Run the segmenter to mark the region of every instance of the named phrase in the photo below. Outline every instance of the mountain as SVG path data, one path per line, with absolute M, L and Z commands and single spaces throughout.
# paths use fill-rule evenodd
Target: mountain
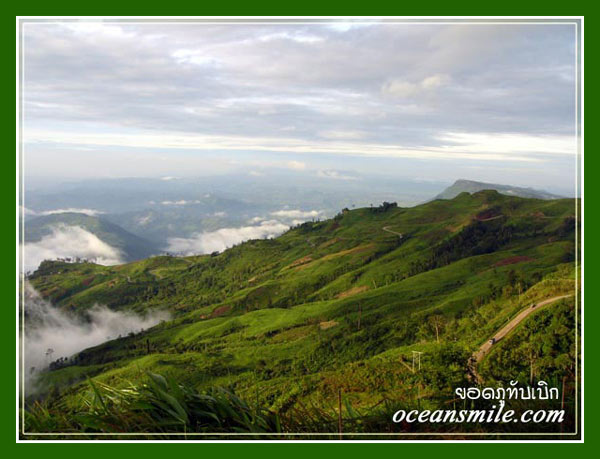
M 575 254 L 575 199 L 544 200 L 513 197 L 488 190 L 406 208 L 390 203 L 353 210 L 345 209 L 330 220 L 301 223 L 276 239 L 250 240 L 218 254 L 186 257 L 159 256 L 119 266 L 100 266 L 89 263 L 48 262 L 27 279 L 40 295 L 64 311 L 83 313 L 97 303 L 129 314 L 168 310 L 172 317 L 153 327 L 111 340 L 58 361 L 37 379 L 38 387 L 52 390 L 47 406 L 54 416 L 32 410 L 26 421 L 39 428 L 108 432 L 115 419 L 130 419 L 139 432 L 156 432 L 150 417 L 121 402 L 99 410 L 92 425 L 81 424 L 91 411 L 78 397 L 91 393 L 86 377 L 94 378 L 94 391 L 105 390 L 109 400 L 135 392 L 140 397 L 167 397 L 171 407 L 175 398 L 187 415 L 159 411 L 160 429 L 175 431 L 220 431 L 226 424 L 193 413 L 197 390 L 232 404 L 228 390 L 247 401 L 248 413 L 268 413 L 279 418 L 275 427 L 267 422 L 261 429 L 283 429 L 290 432 L 337 432 L 341 422 L 347 432 L 431 431 L 432 425 L 393 424 L 390 420 L 396 409 L 446 409 L 455 397 L 454 388 L 470 386 L 474 371 L 471 356 L 525 307 L 552 299 L 498 343 L 478 365 L 479 375 L 489 387 L 501 382 L 538 380 L 574 382 L 574 328 L 576 275 Z M 531 425 L 470 423 L 459 426 L 468 431 L 489 432 L 529 430 Z M 574 422 L 573 391 L 565 391 L 568 410 L 565 432 Z M 557 425 L 538 423 L 532 428 L 553 433 Z M 44 427 L 43 419 L 61 419 L 64 425 Z M 133 385 L 141 389 L 120 393 L 118 389 Z M 416 368 L 413 350 L 422 354 Z M 213 391 L 226 386 L 227 392 Z
M 323 210 L 336 209 L 354 204 L 359 207 L 390 199 L 406 205 L 418 204 L 441 188 L 439 183 L 398 178 L 394 176 L 361 174 L 356 176 L 344 171 L 323 171 L 321 176 L 312 171 L 295 171 L 269 170 L 253 176 L 249 170 L 242 173 L 211 177 L 166 178 L 130 178 L 98 179 L 58 184 L 41 188 L 27 189 L 27 208 L 37 212 L 59 209 L 90 208 L 114 215 L 146 209 L 160 210 L 165 202 L 174 203 L 185 200 L 188 204 L 184 208 L 190 206 L 207 213 L 226 212 L 232 214 L 236 212 L 263 212 L 267 210 L 279 210 L 286 206 L 290 208 L 307 208 Z
M 290 210 L 316 211 L 322 216 L 332 216 L 343 207 L 364 207 L 381 201 L 395 201 L 402 205 L 414 205 L 437 193 L 442 187 L 441 183 L 408 180 L 382 175 L 356 175 L 342 171 L 308 171 L 291 171 L 269 170 L 268 172 L 246 171 L 242 174 L 232 174 L 214 177 L 162 178 L 127 178 L 99 179 L 59 184 L 27 190 L 27 207 L 25 211 L 27 220 L 37 215 L 60 211 L 95 213 L 128 231 L 166 248 L 170 238 L 188 238 L 198 233 L 217 231 L 222 228 L 237 228 L 247 226 L 253 219 L 260 218 L 267 220 L 276 219 L 273 213 Z
M 46 236 L 52 234 L 53 229 L 61 226 L 72 227 L 78 227 L 91 233 L 110 246 L 120 251 L 125 261 L 131 261 L 146 258 L 161 251 L 156 245 L 123 229 L 118 225 L 100 217 L 87 215 L 82 213 L 66 212 L 46 215 L 28 219 L 24 227 L 24 233 L 25 243 L 37 242 Z
M 463 192 L 473 193 L 485 190 L 495 190 L 502 194 L 526 198 L 542 199 L 546 200 L 555 199 L 559 199 L 562 197 L 544 191 L 507 185 L 495 184 L 459 179 L 452 185 L 436 196 L 434 199 L 451 199 Z
M 174 201 L 164 201 L 139 210 L 114 214 L 104 214 L 105 219 L 117 223 L 123 228 L 153 242 L 162 247 L 167 247 L 169 238 L 176 237 L 189 237 L 197 233 L 208 231 L 214 231 L 221 228 L 245 226 L 250 219 L 258 215 L 265 215 L 263 208 L 238 201 L 230 200 L 210 195 L 197 200 L 189 201 L 184 200 Z

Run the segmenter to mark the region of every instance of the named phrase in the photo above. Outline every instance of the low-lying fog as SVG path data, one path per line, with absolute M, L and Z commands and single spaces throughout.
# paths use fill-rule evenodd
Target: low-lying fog
M 68 226 L 61 223 L 51 228 L 51 233 L 36 242 L 26 242 L 24 249 L 23 267 L 25 272 L 35 271 L 43 260 L 53 260 L 59 258 L 73 258 L 94 259 L 98 264 L 107 265 L 123 263 L 123 257 L 119 250 L 111 246 L 92 233 L 78 226 Z
M 322 210 L 283 209 L 250 218 L 245 226 L 225 226 L 212 231 L 198 231 L 186 237 L 170 237 L 162 249 L 157 246 L 157 254 L 164 251 L 177 255 L 188 255 L 208 254 L 215 251 L 219 252 L 250 239 L 260 239 L 277 237 L 287 231 L 290 227 L 311 219 L 326 218 L 326 213 Z M 59 258 L 84 259 L 103 265 L 113 265 L 122 263 L 128 259 L 127 253 L 128 245 L 121 250 L 110 245 L 88 230 L 80 226 L 58 223 L 50 226 L 50 232 L 37 241 L 24 243 L 23 272 L 34 272 L 43 260 L 54 260 Z
M 144 316 L 129 313 L 113 311 L 104 306 L 95 305 L 86 312 L 86 317 L 81 318 L 68 315 L 55 307 L 41 297 L 37 291 L 27 282 L 25 286 L 24 304 L 26 316 L 23 337 L 24 352 L 23 361 L 26 376 L 29 377 L 46 368 L 51 362 L 63 357 L 69 357 L 84 349 L 95 346 L 109 340 L 151 327 L 163 320 L 167 320 L 170 315 L 166 312 L 157 312 Z

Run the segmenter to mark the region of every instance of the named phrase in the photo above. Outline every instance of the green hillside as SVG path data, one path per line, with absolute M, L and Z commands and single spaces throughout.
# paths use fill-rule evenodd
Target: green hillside
M 122 253 L 127 261 L 139 260 L 150 256 L 159 252 L 158 246 L 125 230 L 118 225 L 100 217 L 92 216 L 80 213 L 66 212 L 41 216 L 27 221 L 27 223 L 24 227 L 25 242 L 34 242 L 38 241 L 52 232 L 52 228 L 58 225 L 73 226 L 81 227 L 95 235 L 101 240 Z
M 214 422 L 193 418 L 191 400 L 225 386 L 248 404 L 243 410 L 230 395 L 215 400 L 236 406 L 265 431 L 314 432 L 407 432 L 420 427 L 390 423 L 391 414 L 399 408 L 435 409 L 452 401 L 455 388 L 470 385 L 468 359 L 474 351 L 526 305 L 575 290 L 575 200 L 544 200 L 509 197 L 489 190 L 401 209 L 392 204 L 341 212 L 331 220 L 304 223 L 273 240 L 251 240 L 218 254 L 182 258 L 161 256 L 117 266 L 45 262 L 28 280 L 46 298 L 62 309 L 81 314 L 98 302 L 116 310 L 141 312 L 168 309 L 173 318 L 150 329 L 99 345 L 58 363 L 40 377 L 45 399 L 26 416 L 30 431 L 108 431 L 109 418 L 135 420 L 137 431 L 217 431 Z M 511 377 L 525 383 L 546 378 L 551 383 L 567 379 L 573 385 L 574 329 L 565 318 L 575 315 L 575 297 L 568 297 L 535 313 L 501 342 L 480 365 L 480 374 L 490 383 Z M 179 401 L 181 410 L 157 408 L 170 421 L 157 425 L 139 405 L 121 402 L 121 397 L 143 397 L 169 396 Z M 548 345 L 535 348 L 538 363 L 523 363 L 519 351 L 534 334 Z M 434 430 L 467 429 L 486 432 L 486 425 L 438 426 Z M 103 390 L 111 405 L 93 413 Z M 421 369 L 413 367 L 412 351 L 422 352 Z M 556 431 L 557 425 L 539 425 L 539 431 Z M 164 375 L 168 380 L 153 380 L 148 373 Z M 553 322 L 554 311 L 560 311 L 561 317 Z M 94 387 L 86 383 L 86 377 L 93 377 Z M 539 321 L 543 326 L 523 328 Z M 132 392 L 118 392 L 133 385 Z M 571 404 L 569 423 L 574 423 Z

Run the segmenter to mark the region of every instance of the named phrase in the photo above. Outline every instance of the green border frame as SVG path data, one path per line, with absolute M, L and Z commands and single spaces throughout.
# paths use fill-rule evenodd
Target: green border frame
M 599 402 L 593 386 L 585 393 L 583 410 L 593 414 L 584 418 L 584 429 L 589 433 L 584 443 L 559 444 L 519 443 L 503 444 L 452 443 L 430 443 L 330 444 L 287 444 L 283 441 L 276 444 L 119 444 L 109 443 L 98 448 L 96 444 L 23 444 L 16 444 L 16 402 L 12 360 L 16 337 L 14 322 L 15 283 L 17 279 L 14 267 L 16 228 L 11 217 L 8 224 L 2 225 L 1 233 L 5 242 L 4 248 L 11 251 L 2 265 L 2 289 L 7 320 L 3 321 L 2 348 L 9 353 L 10 370 L 0 382 L 3 390 L 1 399 L 2 427 L 0 435 L 6 457 L 20 457 L 24 454 L 57 454 L 64 458 L 85 455 L 97 456 L 117 453 L 123 457 L 138 454 L 163 456 L 170 447 L 184 447 L 186 453 L 206 455 L 222 455 L 276 457 L 298 458 L 316 454 L 327 456 L 333 454 L 352 456 L 415 454 L 464 455 L 469 447 L 468 454 L 496 458 L 518 455 L 525 457 L 545 455 L 564 455 L 566 446 L 576 446 L 578 455 L 594 451 L 600 442 L 595 434 L 600 423 L 594 414 Z M 329 2 L 306 0 L 301 3 L 286 3 L 272 1 L 219 4 L 189 3 L 128 3 L 106 0 L 101 3 L 68 2 L 19 5 L 4 5 L 2 19 L 2 43 L 6 50 L 5 58 L 8 62 L 2 75 L 5 82 L 2 117 L 6 138 L 11 138 L 15 130 L 14 94 L 16 16 L 54 16 L 84 15 L 95 16 L 167 16 L 192 15 L 215 16 L 233 15 L 240 16 L 326 16 L 330 15 L 365 16 L 529 16 L 584 16 L 583 5 L 544 2 L 537 5 L 530 2 L 505 1 L 501 4 L 466 2 L 460 5 L 448 2 L 439 6 L 433 5 L 374 2 L 363 3 Z M 13 216 L 17 188 L 16 159 L 12 146 L 0 157 L 3 179 L 0 183 L 4 213 Z M 593 384 L 598 368 L 594 365 L 595 343 L 591 342 L 592 348 L 588 347 L 587 377 Z M 595 110 L 590 109 L 590 103 L 596 96 L 597 90 L 593 84 L 588 84 L 588 119 L 588 126 L 593 126 Z M 587 45 L 594 44 L 595 16 L 587 16 Z M 588 152 L 586 178 L 591 179 L 599 160 Z M 593 324 L 600 323 L 598 308 L 587 306 L 587 322 Z M 588 238 L 587 254 L 596 255 L 598 243 L 596 238 Z M 595 203 L 594 189 L 588 186 L 588 203 Z M 588 209 L 593 229 L 596 218 L 594 211 Z M 588 70 L 596 65 L 588 52 Z M 590 272 L 594 279 L 597 268 L 589 263 Z M 588 305 L 594 305 L 592 296 L 588 301 Z M 193 453 L 190 448 L 202 448 Z

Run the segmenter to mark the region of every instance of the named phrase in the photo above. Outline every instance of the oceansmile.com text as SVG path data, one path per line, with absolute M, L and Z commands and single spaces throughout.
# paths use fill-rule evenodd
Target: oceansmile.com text
M 564 409 L 552 410 L 526 410 L 519 415 L 513 410 L 504 410 L 505 406 L 505 402 L 500 400 L 498 406 L 492 404 L 491 409 L 451 410 L 425 410 L 421 411 L 417 410 L 399 410 L 395 412 L 392 418 L 394 423 L 399 423 L 403 422 L 412 423 L 508 423 L 512 422 L 529 423 L 561 423 L 564 419 Z

